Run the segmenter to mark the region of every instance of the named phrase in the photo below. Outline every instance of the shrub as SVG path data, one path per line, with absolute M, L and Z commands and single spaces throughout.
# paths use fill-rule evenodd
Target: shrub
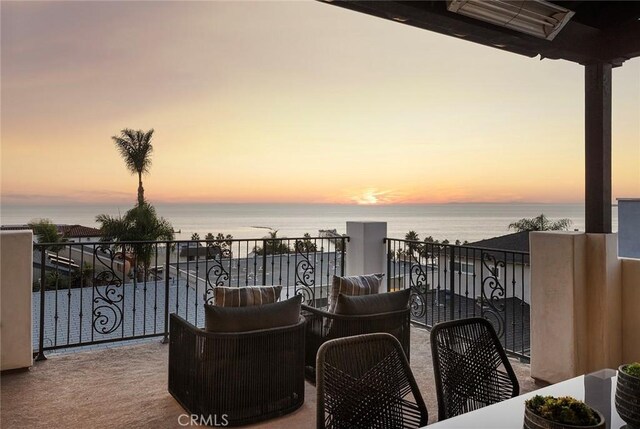
M 581 426 L 589 426 L 599 424 L 599 417 L 592 409 L 583 402 L 569 396 L 563 397 L 543 396 L 537 395 L 531 399 L 524 402 L 529 410 L 538 415 L 549 420 L 562 424 Z

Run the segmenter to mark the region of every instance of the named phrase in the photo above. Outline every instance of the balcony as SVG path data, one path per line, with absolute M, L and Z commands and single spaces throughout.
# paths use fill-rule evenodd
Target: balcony
M 31 371 L 2 375 L 0 426 L 5 427 L 99 427 L 147 427 L 168 428 L 179 427 L 178 420 L 179 416 L 186 413 L 167 391 L 167 355 L 168 345 L 160 343 L 159 339 L 153 339 L 144 344 L 117 347 L 104 345 L 96 346 L 99 350 L 71 354 L 51 355 L 46 361 L 36 363 Z M 414 325 L 411 334 L 411 366 L 430 413 L 430 421 L 437 420 L 437 409 L 428 330 Z M 304 406 L 292 414 L 250 427 L 278 428 L 282 427 L 315 428 L 315 387 L 307 382 Z M 520 382 L 522 393 L 533 390 L 537 387 L 530 377 L 529 365 L 513 358 L 512 363 Z
M 3 240 L 3 245 L 12 246 L 18 262 L 8 272 L 22 278 L 11 282 L 3 279 L 3 288 L 9 284 L 31 284 L 26 297 L 29 305 L 10 325 L 22 328 L 26 321 L 33 336 L 26 342 L 21 333 L 13 343 L 28 344 L 28 372 L 2 373 L 2 424 L 13 428 L 55 424 L 100 426 L 149 425 L 175 428 L 184 411 L 167 391 L 168 314 L 176 313 L 201 328 L 204 324 L 203 305 L 210 301 L 213 286 L 283 285 L 282 297 L 302 295 L 305 303 L 318 307 L 325 306 L 332 275 L 385 272 L 385 290 L 411 289 L 411 365 L 430 412 L 430 422 L 438 418 L 428 329 L 439 322 L 470 317 L 483 317 L 493 324 L 518 376 L 523 394 L 549 382 L 536 374 L 552 373 L 572 362 L 555 358 L 562 348 L 533 356 L 536 334 L 545 341 L 550 331 L 534 332 L 529 320 L 552 306 L 537 284 L 548 288 L 546 278 L 559 278 L 558 270 L 577 271 L 563 259 L 568 246 L 576 247 L 585 236 L 578 234 L 533 235 L 532 252 L 414 241 L 387 237 L 385 224 L 347 223 L 348 236 L 214 241 L 32 244 L 30 233 L 19 233 L 21 243 Z M 307 383 L 304 407 L 290 415 L 258 426 L 265 427 L 313 427 L 315 422 L 315 388 Z M 622 260 L 621 264 L 623 294 L 636 293 L 629 285 L 636 284 L 640 267 L 635 260 Z M 632 355 L 634 344 L 630 333 L 624 343 Z M 562 285 L 575 284 L 579 279 L 562 279 Z M 568 329 L 557 330 L 566 343 Z M 623 323 L 636 317 L 627 311 Z M 532 262 L 543 260 L 535 265 L 539 271 L 531 271 Z M 547 317 L 566 317 L 567 311 Z M 550 320 L 536 319 L 539 325 Z

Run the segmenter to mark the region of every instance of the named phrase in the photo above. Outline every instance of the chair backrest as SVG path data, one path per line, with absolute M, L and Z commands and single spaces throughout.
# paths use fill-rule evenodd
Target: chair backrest
M 317 428 L 418 428 L 427 424 L 428 418 L 427 410 L 399 341 L 390 334 L 377 333 L 354 336 L 327 341 L 320 347 L 317 357 Z
M 484 318 L 469 318 L 436 324 L 431 331 L 430 338 L 438 404 L 439 421 L 511 398 L 519 394 L 519 383 L 492 324 Z

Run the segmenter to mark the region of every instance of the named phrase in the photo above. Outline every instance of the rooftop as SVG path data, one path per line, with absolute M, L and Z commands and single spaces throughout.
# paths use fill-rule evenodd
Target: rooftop
M 178 417 L 185 412 L 167 391 L 167 377 L 168 345 L 162 345 L 157 339 L 145 344 L 112 348 L 62 355 L 51 355 L 46 361 L 38 362 L 28 371 L 3 374 L 1 378 L 2 387 L 0 399 L 0 427 L 25 428 L 50 426 L 67 427 L 143 427 L 166 428 L 178 427 Z M 428 330 L 413 326 L 411 333 L 411 366 L 429 411 L 430 423 L 437 420 L 437 408 Z M 287 416 L 251 426 L 258 428 L 278 428 L 282 427 L 315 428 L 315 388 L 307 382 L 304 405 L 298 410 Z M 512 364 L 520 382 L 521 394 L 539 388 L 530 377 L 530 366 L 513 359 Z
M 522 231 L 482 240 L 470 243 L 468 243 L 468 246 L 485 248 L 506 250 L 520 252 L 529 252 L 529 231 Z
M 57 232 L 64 237 L 69 238 L 101 237 L 102 235 L 99 229 L 93 227 L 89 227 L 77 224 L 72 225 L 66 224 L 56 224 Z M 19 225 L 1 225 L 0 230 L 4 231 L 33 229 L 29 225 L 25 224 Z

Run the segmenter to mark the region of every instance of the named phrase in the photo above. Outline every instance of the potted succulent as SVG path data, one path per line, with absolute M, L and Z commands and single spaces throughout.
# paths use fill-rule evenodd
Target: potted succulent
M 524 429 L 570 429 L 574 428 L 605 429 L 606 423 L 604 416 L 598 411 L 590 407 L 581 401 L 569 396 L 563 397 L 544 396 L 537 395 L 525 402 L 525 406 Z
M 631 364 L 623 365 L 619 367 L 615 400 L 616 409 L 621 418 L 627 423 L 630 428 L 636 428 L 640 429 L 640 363 L 636 362 Z

